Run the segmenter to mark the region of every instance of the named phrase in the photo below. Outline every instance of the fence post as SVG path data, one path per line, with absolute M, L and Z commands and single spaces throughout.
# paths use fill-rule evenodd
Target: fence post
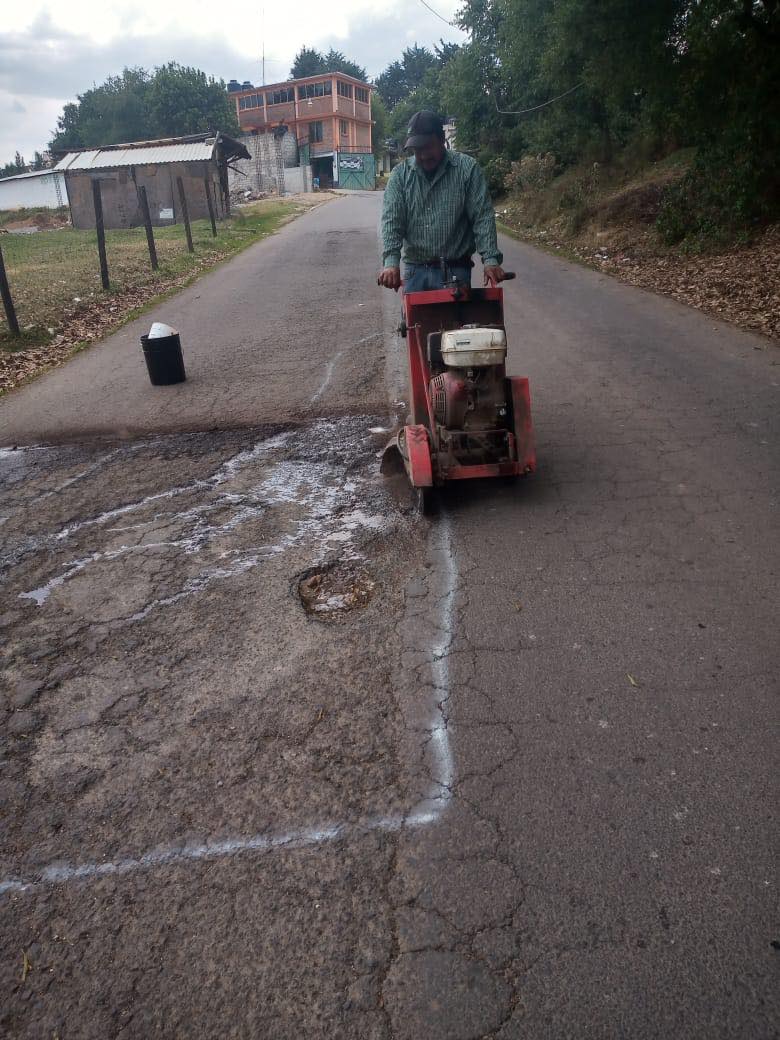
M 147 194 L 145 186 L 138 186 L 138 192 L 141 209 L 145 227 L 151 267 L 154 272 L 158 269 L 158 262 L 150 213 L 148 202 Z
M 93 202 L 95 215 L 101 278 L 103 289 L 107 291 L 110 287 L 105 242 L 105 235 L 100 180 L 92 179 Z
M 190 253 L 194 252 L 186 198 L 182 179 L 179 175 L 177 179 L 178 190 L 184 222 L 188 249 Z
M 0 250 L 0 290 L 9 328 L 13 336 L 17 337 L 20 336 L 20 330 L 8 282 L 1 247 Z
M 212 200 L 209 179 L 207 174 L 204 178 L 204 185 L 209 215 L 211 223 L 213 237 L 217 237 L 217 233 L 214 208 Z

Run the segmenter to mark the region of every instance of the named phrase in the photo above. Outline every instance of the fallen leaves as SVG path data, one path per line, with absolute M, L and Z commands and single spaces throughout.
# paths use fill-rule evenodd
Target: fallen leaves
M 632 687 L 639 688 L 639 683 L 630 673 L 626 673 L 627 678 Z
M 661 247 L 654 229 L 643 226 L 614 226 L 599 230 L 590 226 L 573 238 L 566 235 L 562 227 L 553 225 L 544 228 L 524 226 L 518 228 L 521 238 L 574 257 L 591 267 L 638 287 L 668 296 L 720 319 L 771 338 L 780 339 L 780 225 L 769 226 L 752 244 L 712 254 L 688 255 Z

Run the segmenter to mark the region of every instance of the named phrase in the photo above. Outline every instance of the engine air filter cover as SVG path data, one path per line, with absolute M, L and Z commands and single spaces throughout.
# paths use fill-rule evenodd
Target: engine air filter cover
M 449 367 L 466 368 L 476 368 L 497 365 L 505 363 L 507 347 L 505 330 L 501 328 L 469 327 L 442 332 L 441 352 L 444 363 Z

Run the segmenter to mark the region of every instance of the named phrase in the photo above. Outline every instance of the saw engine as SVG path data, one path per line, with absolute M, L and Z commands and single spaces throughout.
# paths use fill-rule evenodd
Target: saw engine
M 438 489 L 452 481 L 498 477 L 518 477 L 533 473 L 536 463 L 528 378 L 506 374 L 507 339 L 504 322 L 503 289 L 492 284 L 478 289 L 447 275 L 447 261 L 442 257 L 443 288 L 405 293 L 399 334 L 407 340 L 410 415 L 382 454 L 382 472 L 388 476 L 406 474 L 418 508 L 424 513 L 435 512 Z M 504 271 L 504 281 L 512 280 L 514 272 Z
M 436 423 L 440 449 L 449 456 L 449 465 L 499 462 L 511 456 L 508 422 L 507 382 L 505 374 L 506 338 L 504 329 L 465 326 L 456 330 L 430 334 L 428 345 L 432 371 L 441 370 L 432 375 L 429 385 L 429 394 Z

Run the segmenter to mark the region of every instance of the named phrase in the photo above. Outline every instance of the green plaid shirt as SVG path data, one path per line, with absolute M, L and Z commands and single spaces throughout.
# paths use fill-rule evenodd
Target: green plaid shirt
M 494 212 L 484 176 L 476 160 L 469 156 L 448 150 L 430 182 L 416 164 L 413 156 L 393 169 L 385 191 L 381 225 L 383 245 L 383 266 L 399 267 L 403 245 L 405 260 L 411 263 L 435 260 L 441 257 L 454 259 L 472 255 L 477 250 L 486 266 L 499 266 L 504 258 L 498 248 Z

